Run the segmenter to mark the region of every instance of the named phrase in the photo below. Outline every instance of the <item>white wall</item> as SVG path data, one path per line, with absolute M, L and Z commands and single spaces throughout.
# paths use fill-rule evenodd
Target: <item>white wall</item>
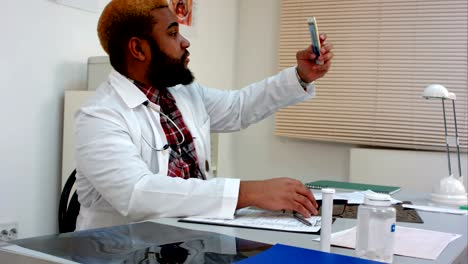
M 95 29 L 98 17 L 95 13 L 85 12 L 58 5 L 51 1 L 23 0 L 25 1 L 3 1 L 0 10 L 0 30 L 2 37 L 0 44 L 0 85 L 2 102 L 0 106 L 0 121 L 3 125 L 0 131 L 0 187 L 0 220 L 11 220 L 19 222 L 19 237 L 54 233 L 56 231 L 61 147 L 62 102 L 64 90 L 85 89 L 86 77 L 86 61 L 88 56 L 101 54 L 101 49 L 97 43 Z
M 19 237 L 26 237 L 57 233 L 57 211 L 60 188 L 61 154 L 63 107 L 64 90 L 86 90 L 87 57 L 104 54 L 97 40 L 96 27 L 99 14 L 79 10 L 59 5 L 50 0 L 23 0 L 21 1 L 3 1 L 0 10 L 0 30 L 2 37 L 0 44 L 0 84 L 2 103 L 0 107 L 0 121 L 3 125 L 0 131 L 0 222 L 19 221 Z M 235 51 L 238 27 L 238 4 L 236 0 L 225 1 L 209 0 L 198 1 L 193 28 L 182 30 L 191 41 L 191 66 L 198 80 L 206 85 L 231 89 L 234 83 Z M 229 160 L 229 153 L 225 153 L 219 158 Z M 230 170 L 224 169 L 226 175 L 230 176 Z M 221 146 L 227 142 L 223 136 Z
M 399 186 L 410 190 L 422 192 L 432 192 L 435 186 L 439 186 L 441 179 L 449 176 L 447 154 L 443 152 L 403 150 L 387 149 L 353 148 L 350 154 L 350 165 L 349 180 L 355 182 L 362 182 L 372 184 L 381 184 Z M 465 190 L 468 190 L 468 183 L 466 180 L 466 174 L 468 167 L 468 155 L 462 153 L 460 160 L 461 169 L 464 174 L 464 182 Z M 451 153 L 451 163 L 452 173 L 458 180 L 460 175 L 457 153 Z
M 345 180 L 348 176 L 350 145 L 326 143 L 283 138 L 273 135 L 274 127 L 274 117 L 270 117 L 262 122 L 238 133 L 233 136 L 234 148 L 235 176 L 245 179 L 263 179 L 273 177 L 291 177 L 306 181 L 325 178 L 339 180 Z M 240 0 L 240 20 L 237 74 L 237 86 L 241 87 L 277 72 L 277 55 L 279 32 L 280 0 Z M 319 96 L 321 87 L 316 88 Z

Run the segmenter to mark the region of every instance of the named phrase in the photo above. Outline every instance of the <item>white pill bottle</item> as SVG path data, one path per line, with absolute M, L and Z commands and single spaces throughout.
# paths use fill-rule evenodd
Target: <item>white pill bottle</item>
M 358 207 L 356 241 L 356 256 L 367 259 L 389 263 L 392 263 L 394 251 L 395 236 L 396 210 L 391 204 L 391 198 L 388 194 L 366 193 L 365 196 L 364 203 Z

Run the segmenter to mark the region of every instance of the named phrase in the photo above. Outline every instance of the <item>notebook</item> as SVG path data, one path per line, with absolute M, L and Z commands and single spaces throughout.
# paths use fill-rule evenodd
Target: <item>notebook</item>
M 311 182 L 305 184 L 309 189 L 313 189 L 332 188 L 339 189 L 360 190 L 364 191 L 367 190 L 371 190 L 375 192 L 389 194 L 393 194 L 399 191 L 401 187 L 393 186 L 377 185 L 357 183 L 346 182 L 336 181 L 322 180 Z
M 297 264 L 320 263 L 329 263 L 331 264 L 336 263 L 343 264 L 341 263 L 354 264 L 370 264 L 383 263 L 380 262 L 348 256 L 308 249 L 284 245 L 282 244 L 277 244 L 272 247 L 258 254 L 238 262 L 235 264 L 266 263 L 270 264 L 281 263 L 293 263 Z

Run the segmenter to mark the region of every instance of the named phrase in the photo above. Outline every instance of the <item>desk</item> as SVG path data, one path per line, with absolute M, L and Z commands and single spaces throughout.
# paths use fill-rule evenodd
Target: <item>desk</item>
M 424 221 L 424 224 L 419 224 L 398 222 L 398 225 L 417 228 L 434 230 L 438 231 L 461 234 L 462 237 L 450 243 L 435 262 L 427 260 L 397 256 L 394 257 L 394 263 L 409 263 L 413 264 L 424 263 L 468 263 L 467 248 L 467 239 L 468 219 L 466 215 L 465 216 L 425 212 L 418 212 Z M 316 235 L 281 232 L 262 230 L 219 226 L 196 224 L 178 222 L 176 218 L 160 218 L 152 222 L 177 227 L 183 227 L 191 230 L 183 236 L 195 236 L 199 235 L 197 231 L 204 231 L 213 232 L 243 239 L 252 240 L 268 244 L 273 244 L 280 243 L 295 246 L 313 249 L 319 249 L 319 243 L 311 240 L 317 237 Z M 429 199 L 429 195 L 417 194 L 412 194 L 403 190 L 394 195 L 395 198 L 401 200 L 409 200 L 416 204 L 426 204 Z M 356 219 L 337 219 L 333 225 L 333 232 L 340 231 L 351 227 L 355 225 Z M 354 250 L 342 248 L 332 247 L 331 252 L 346 255 L 354 255 Z M 10 246 L 6 248 L 19 251 L 18 246 Z M 255 247 L 268 247 L 263 244 L 256 244 Z M 0 252 L 0 262 L 2 262 L 2 252 Z M 30 255 L 36 252 L 28 251 Z M 139 223 L 135 225 L 142 225 L 145 223 Z M 44 256 L 41 252 L 36 254 Z M 149 237 L 152 232 L 148 232 Z M 170 233 L 174 236 L 174 231 Z M 33 240 L 34 238 L 25 240 Z M 156 239 L 153 236 L 152 240 Z
M 401 226 L 432 230 L 444 232 L 461 234 L 463 236 L 449 244 L 436 261 L 405 257 L 396 255 L 394 257 L 394 263 L 408 264 L 439 263 L 468 263 L 468 253 L 467 249 L 468 241 L 468 215 L 457 215 L 417 211 L 425 223 L 422 224 L 401 222 L 397 222 L 397 225 Z M 163 218 L 156 220 L 156 222 L 193 229 L 220 233 L 245 239 L 253 240 L 265 243 L 272 244 L 280 243 L 295 246 L 319 250 L 320 246 L 319 242 L 312 241 L 317 235 L 280 232 L 263 230 L 240 228 L 236 228 L 196 224 L 182 223 L 178 222 L 174 219 Z M 426 205 L 430 199 L 430 194 L 416 194 L 403 190 L 393 194 L 393 198 L 404 201 L 411 201 L 416 205 Z M 336 232 L 350 228 L 356 225 L 356 219 L 338 219 L 333 223 L 332 232 Z M 346 255 L 353 255 L 355 250 L 335 247 L 331 246 L 331 252 Z

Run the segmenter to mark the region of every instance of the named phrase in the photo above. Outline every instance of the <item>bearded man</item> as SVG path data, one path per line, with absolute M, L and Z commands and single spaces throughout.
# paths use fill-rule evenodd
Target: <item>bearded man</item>
M 167 0 L 112 0 L 103 11 L 98 24 L 98 34 L 102 46 L 109 56 L 113 69 L 107 81 L 100 86 L 93 97 L 76 114 L 76 134 L 77 192 L 81 206 L 77 222 L 77 230 L 123 224 L 162 217 L 200 216 L 228 219 L 232 218 L 236 209 L 251 206 L 272 210 L 293 210 L 307 217 L 317 213 L 317 204 L 311 192 L 299 181 L 289 178 L 280 178 L 257 181 L 243 181 L 239 179 L 212 177 L 210 156 L 210 132 L 227 132 L 240 130 L 265 118 L 281 108 L 313 97 L 315 89 L 313 81 L 323 76 L 329 69 L 333 55 L 331 44 L 326 43 L 326 35 L 321 35 L 322 48 L 320 57 L 316 58 L 310 47 L 297 52 L 297 66 L 283 70 L 276 75 L 238 90 L 226 91 L 208 88 L 196 83 L 189 67 L 189 41 L 180 34 L 176 18 L 167 5 Z M 315 64 L 315 59 L 322 61 L 322 65 Z

